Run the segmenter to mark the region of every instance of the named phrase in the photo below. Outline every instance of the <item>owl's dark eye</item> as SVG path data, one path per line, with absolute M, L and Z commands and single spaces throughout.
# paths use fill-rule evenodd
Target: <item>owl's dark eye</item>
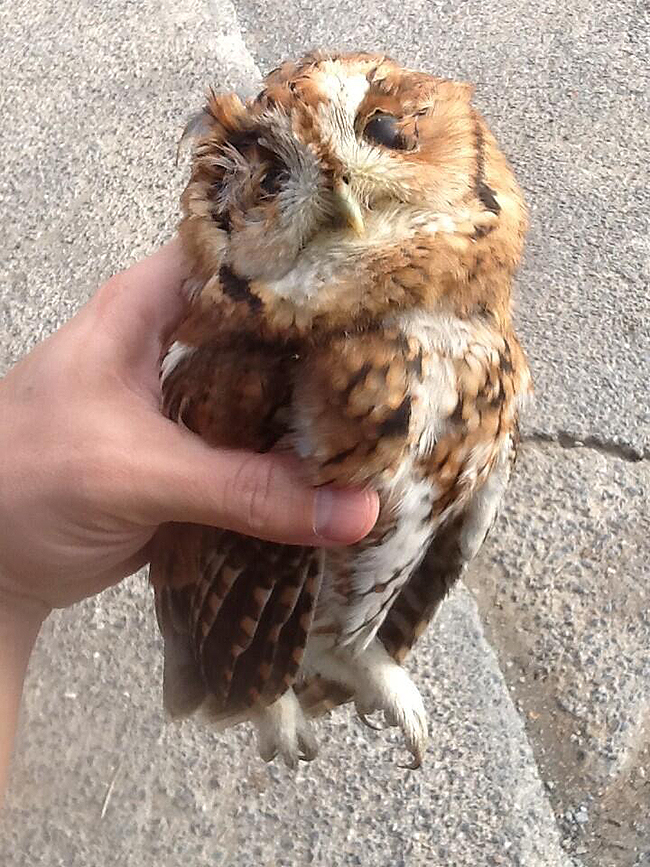
M 272 163 L 268 168 L 260 184 L 262 189 L 267 195 L 272 196 L 277 195 L 288 176 L 287 168 L 281 163 Z
M 402 134 L 398 126 L 398 119 L 392 115 L 377 113 L 369 120 L 364 129 L 363 133 L 365 138 L 375 143 L 392 149 L 401 150 L 405 150 L 409 148 L 409 144 Z

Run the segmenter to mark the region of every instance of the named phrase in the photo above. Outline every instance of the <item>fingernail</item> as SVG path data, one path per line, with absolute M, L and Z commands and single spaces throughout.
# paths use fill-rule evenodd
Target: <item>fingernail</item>
M 322 488 L 316 492 L 315 500 L 313 529 L 315 534 L 324 540 L 341 544 L 349 544 L 362 538 L 371 528 L 376 520 L 378 508 L 376 493 L 368 490 L 357 491 Z

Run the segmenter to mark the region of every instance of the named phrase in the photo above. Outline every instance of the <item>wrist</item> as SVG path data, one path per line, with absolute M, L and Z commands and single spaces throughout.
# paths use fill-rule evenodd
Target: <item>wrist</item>
M 43 621 L 48 612 L 47 607 L 42 603 L 0 589 L 0 706 L 3 710 L 0 714 L 0 805 L 2 804 L 5 785 L 24 679 L 31 652 Z
M 0 586 L 0 630 L 2 635 L 10 633 L 14 636 L 24 636 L 33 635 L 33 639 L 35 639 L 43 622 L 52 609 L 43 602 Z

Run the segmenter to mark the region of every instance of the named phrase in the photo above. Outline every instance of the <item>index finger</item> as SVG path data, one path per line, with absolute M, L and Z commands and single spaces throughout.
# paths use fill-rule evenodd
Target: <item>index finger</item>
M 160 346 L 168 337 L 182 317 L 187 306 L 187 298 L 182 288 L 190 270 L 184 257 L 180 239 L 175 237 L 152 254 L 111 278 L 98 290 L 91 303 L 101 320 L 102 327 L 113 333 L 122 348 L 128 352 L 133 349 L 140 351 L 153 340 Z

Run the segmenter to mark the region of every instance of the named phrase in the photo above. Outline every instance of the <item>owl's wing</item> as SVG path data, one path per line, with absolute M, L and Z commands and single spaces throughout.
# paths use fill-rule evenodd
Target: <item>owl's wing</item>
M 150 577 L 155 588 L 157 617 L 165 645 L 163 691 L 165 707 L 172 716 L 183 716 L 193 712 L 209 697 L 208 711 L 216 720 L 234 717 L 259 702 L 268 704 L 284 693 L 296 677 L 311 624 L 322 572 L 321 555 L 315 549 L 275 544 L 216 529 L 178 525 L 173 528 L 173 545 L 168 537 L 160 554 L 152 562 Z
M 401 664 L 436 614 L 446 595 L 463 573 L 484 542 L 496 519 L 515 459 L 518 437 L 516 424 L 510 435 L 506 438 L 492 472 L 484 485 L 474 493 L 462 511 L 452 514 L 437 529 L 420 563 L 395 598 L 377 632 L 377 637 L 390 655 Z M 310 716 L 317 716 L 354 698 L 354 694 L 338 684 L 321 677 L 314 677 L 298 686 L 297 693 L 304 711 Z
M 204 704 L 215 720 L 233 718 L 258 702 L 271 703 L 291 685 L 299 667 L 311 624 L 322 573 L 322 554 L 312 548 L 276 544 L 216 528 L 174 523 L 165 528 L 158 538 L 151 561 L 150 578 L 155 590 L 157 617 L 165 645 L 164 704 L 172 716 L 185 716 Z M 268 451 L 286 431 L 281 417 L 290 395 L 287 356 L 271 346 L 248 347 L 245 354 L 238 348 L 206 344 L 189 350 L 175 344 L 163 366 L 163 410 L 170 418 L 180 422 L 212 444 Z
M 494 510 L 477 525 L 472 508 L 450 520 L 437 531 L 421 563 L 399 594 L 378 631 L 378 637 L 390 655 L 399 663 L 403 662 L 417 640 L 425 631 L 437 612 L 446 595 L 464 573 L 475 552 L 485 539 L 495 519 L 498 503 L 494 503 Z M 471 547 L 468 551 L 468 535 Z

